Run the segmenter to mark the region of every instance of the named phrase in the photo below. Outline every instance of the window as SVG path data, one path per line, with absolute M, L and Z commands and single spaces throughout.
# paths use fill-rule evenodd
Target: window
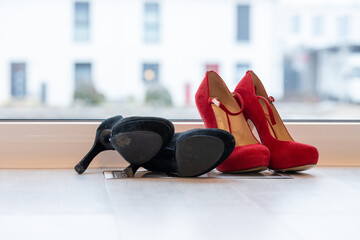
M 75 82 L 76 88 L 79 88 L 89 84 L 92 82 L 91 71 L 91 63 L 76 63 L 75 66 Z
M 26 95 L 26 64 L 24 63 L 12 63 L 11 66 L 11 96 L 16 99 L 20 99 L 25 97 Z
M 144 63 L 143 66 L 143 81 L 146 83 L 154 83 L 159 82 L 159 64 L 155 63 Z
M 237 40 L 240 41 L 249 41 L 250 35 L 250 11 L 249 13 L 250 7 L 247 5 L 241 5 L 237 6 Z
M 89 7 L 89 3 L 87 2 L 75 2 L 75 17 L 74 15 L 75 20 L 74 33 L 74 38 L 76 42 L 88 42 L 90 38 L 90 22 Z
M 292 16 L 291 23 L 291 32 L 295 34 L 299 33 L 300 31 L 300 16 L 296 15 L 294 16 Z
M 323 17 L 321 16 L 315 16 L 314 18 L 313 16 L 312 22 L 313 20 L 312 32 L 314 36 L 318 36 L 322 34 L 323 32 Z
M 16 1 L 0 1 L 0 119 L 42 118 L 47 119 L 99 119 L 120 113 L 125 116 L 149 114 L 174 119 L 200 119 L 194 100 L 194 95 L 207 70 L 213 70 L 219 73 L 231 90 L 250 67 L 261 79 L 270 95 L 276 99 L 276 106 L 284 119 L 360 119 L 360 77 L 356 73 L 360 67 L 360 37 L 358 27 L 355 22 L 360 14 L 360 9 L 354 7 L 353 2 L 306 1 L 300 4 L 294 1 L 239 1 L 210 1 L 194 0 L 190 1 L 152 0 L 120 1 L 116 0 L 96 1 L 83 0 L 57 1 L 37 0 L 36 4 L 29 0 L 24 7 L 16 7 Z M 149 106 L 145 96 L 154 85 L 161 85 L 167 103 L 166 107 L 155 105 Z M 15 98 L 22 99 L 12 104 Z M 80 111 L 84 107 L 90 111 Z
M 347 39 L 349 32 L 348 34 L 349 28 L 349 17 L 347 16 L 342 16 L 337 19 L 337 30 L 338 38 L 341 39 Z
M 144 41 L 147 43 L 155 43 L 159 42 L 160 36 L 160 27 L 159 8 L 159 4 L 157 3 L 145 3 L 144 16 Z
M 41 83 L 41 87 L 40 100 L 42 104 L 46 105 L 47 101 L 47 84 L 45 83 Z

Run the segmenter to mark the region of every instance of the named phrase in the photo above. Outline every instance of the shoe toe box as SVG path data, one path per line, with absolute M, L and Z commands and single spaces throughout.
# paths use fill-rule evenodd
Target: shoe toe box
M 257 169 L 265 169 L 269 166 L 270 154 L 268 148 L 261 144 L 253 144 L 249 145 L 241 146 L 236 146 L 232 153 L 222 164 L 217 167 L 217 170 L 224 172 L 234 172 L 251 171 Z
M 293 141 L 286 142 L 279 143 L 277 148 L 271 151 L 270 168 L 276 170 L 287 169 L 292 168 L 296 169 L 301 169 L 300 166 L 316 165 L 318 161 L 319 155 L 317 148 L 313 146 L 306 144 L 300 143 Z

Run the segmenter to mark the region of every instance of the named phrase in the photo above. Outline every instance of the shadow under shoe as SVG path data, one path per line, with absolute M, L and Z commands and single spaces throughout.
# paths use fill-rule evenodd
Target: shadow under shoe
M 176 133 L 170 143 L 163 149 L 150 161 L 142 166 L 148 170 L 159 172 L 164 172 L 170 175 L 181 177 L 195 177 L 209 172 L 223 162 L 232 152 L 235 146 L 235 140 L 233 136 L 226 131 L 218 129 L 195 129 L 180 133 Z

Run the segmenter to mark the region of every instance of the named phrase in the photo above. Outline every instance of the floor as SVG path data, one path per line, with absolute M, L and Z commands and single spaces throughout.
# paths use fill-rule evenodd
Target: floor
M 358 229 L 360 222 L 360 168 L 332 168 L 318 167 L 301 174 L 292 175 L 293 179 L 168 179 L 104 179 L 103 169 L 90 169 L 86 174 L 78 175 L 72 170 L 0 170 L 0 239 L 117 239 L 277 239 L 360 239 L 360 233 Z

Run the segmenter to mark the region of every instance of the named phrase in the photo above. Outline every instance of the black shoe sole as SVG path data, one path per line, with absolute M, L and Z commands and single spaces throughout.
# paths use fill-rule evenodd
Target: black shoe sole
M 166 119 L 153 117 L 132 117 L 124 119 L 119 124 L 113 127 L 110 141 L 113 146 L 126 161 L 133 165 L 140 166 L 152 159 L 164 146 L 170 142 L 174 134 L 174 127 L 172 123 Z
M 175 154 L 176 170 L 177 168 L 176 175 L 180 177 L 195 177 L 203 174 L 211 170 L 220 163 L 219 161 L 224 152 L 225 148 L 224 144 L 222 140 L 216 137 L 212 136 L 198 135 L 200 136 L 195 135 L 183 139 L 178 142 L 176 146 Z
M 144 164 L 156 155 L 162 147 L 163 143 L 162 137 L 157 133 L 150 131 L 135 131 L 131 132 L 128 132 L 116 134 L 116 135 L 112 137 L 111 141 L 116 150 L 120 153 L 123 158 L 130 163 L 138 166 Z

